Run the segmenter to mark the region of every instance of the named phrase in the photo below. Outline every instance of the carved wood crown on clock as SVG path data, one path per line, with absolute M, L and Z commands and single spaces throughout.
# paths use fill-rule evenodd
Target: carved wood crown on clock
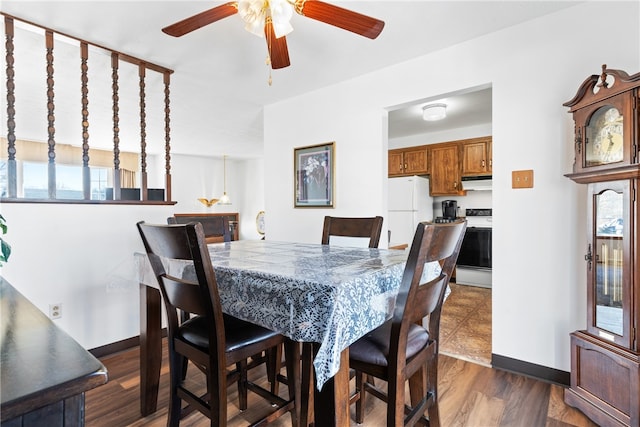
M 640 103 L 640 73 L 632 75 L 620 70 L 608 69 L 605 64 L 600 75 L 593 74 L 582 83 L 573 99 L 563 104 L 573 116 L 575 127 L 575 138 L 574 143 L 575 155 L 572 173 L 565 175 L 578 183 L 582 183 L 640 177 L 638 133 L 640 129 L 639 113 Z

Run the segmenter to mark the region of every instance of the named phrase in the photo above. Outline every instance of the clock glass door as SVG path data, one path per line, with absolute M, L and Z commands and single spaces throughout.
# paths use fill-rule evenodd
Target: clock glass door
M 591 320 L 589 330 L 601 338 L 623 345 L 629 345 L 628 315 L 624 315 L 628 299 L 628 263 L 629 205 L 630 183 L 626 180 L 590 184 L 593 206 L 593 221 L 592 248 L 593 254 L 589 255 L 591 289 L 590 302 Z

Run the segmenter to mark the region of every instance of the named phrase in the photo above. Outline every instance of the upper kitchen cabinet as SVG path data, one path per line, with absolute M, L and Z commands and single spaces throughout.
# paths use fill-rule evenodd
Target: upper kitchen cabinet
M 462 151 L 462 176 L 492 175 L 492 139 L 489 135 L 487 137 L 477 138 L 461 141 Z
M 430 192 L 431 196 L 455 195 L 460 195 L 461 189 L 460 145 L 457 143 L 443 143 L 431 145 L 429 149 L 430 155 L 430 169 L 431 173 L 430 180 Z
M 388 155 L 388 176 L 392 177 L 418 175 L 425 175 L 429 173 L 427 157 L 427 146 L 418 146 L 399 149 L 389 150 Z

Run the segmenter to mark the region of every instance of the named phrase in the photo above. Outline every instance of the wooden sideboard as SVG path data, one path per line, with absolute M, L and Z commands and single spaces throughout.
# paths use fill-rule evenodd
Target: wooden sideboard
M 51 320 L 4 279 L 0 277 L 1 348 L 0 369 L 0 421 L 3 427 L 30 426 L 84 426 L 84 395 L 86 391 L 106 383 L 108 378 L 106 368 L 93 356 L 71 337 L 55 325 Z
M 228 219 L 229 223 L 231 238 L 232 241 L 239 240 L 239 213 L 175 213 L 174 216 L 177 217 L 189 218 L 190 221 L 203 222 L 208 218 L 215 217 L 225 217 Z M 222 238 L 217 239 L 207 240 L 208 243 L 212 243 L 223 242 Z

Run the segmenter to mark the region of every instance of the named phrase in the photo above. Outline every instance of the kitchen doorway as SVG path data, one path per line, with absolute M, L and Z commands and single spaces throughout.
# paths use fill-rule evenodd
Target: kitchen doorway
M 490 83 L 434 97 L 425 98 L 388 108 L 388 149 L 394 149 L 454 141 L 492 135 L 492 89 Z M 443 354 L 491 367 L 492 317 L 492 289 L 478 286 L 459 285 L 452 281 L 451 292 L 443 306 L 440 334 L 441 345 L 440 350 Z M 445 197 L 457 199 L 459 206 L 467 208 L 492 208 L 491 191 L 469 191 L 466 196 Z M 423 107 L 432 104 L 446 104 L 446 118 L 436 121 L 423 120 Z M 434 216 L 440 215 L 440 198 L 434 198 L 433 212 Z

